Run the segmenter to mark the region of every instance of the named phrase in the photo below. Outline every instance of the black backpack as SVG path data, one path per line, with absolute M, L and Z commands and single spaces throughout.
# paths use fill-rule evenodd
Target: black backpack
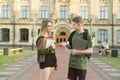
M 68 40 L 70 45 L 70 49 L 72 49 L 72 38 L 76 31 L 73 31 L 70 35 L 69 40 Z M 85 40 L 89 40 L 87 39 L 88 35 L 88 30 L 85 29 L 83 35 L 83 39 Z M 85 55 L 89 60 L 91 56 L 91 54 L 85 54 Z M 88 48 L 87 46 L 86 49 Z

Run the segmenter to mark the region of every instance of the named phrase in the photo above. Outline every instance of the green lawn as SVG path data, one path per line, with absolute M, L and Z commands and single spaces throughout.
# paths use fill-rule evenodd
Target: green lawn
M 10 64 L 20 60 L 24 58 L 25 57 L 19 56 L 14 56 L 16 55 L 12 56 L 6 56 L 0 55 L 0 69 Z
M 1 49 L 0 51 L 0 69 L 1 69 L 6 66 L 11 64 L 24 58 L 24 56 L 14 55 L 16 54 L 7 56 L 3 55 L 3 51 Z M 25 50 L 21 53 L 26 53 L 24 54 L 29 53 L 35 53 L 35 51 L 29 50 Z M 18 54 L 20 54 L 19 52 Z
M 120 53 L 118 53 L 118 57 L 117 58 L 111 57 L 104 57 L 102 58 L 101 56 L 100 60 L 116 68 L 120 70 Z M 111 56 L 111 54 L 107 55 L 110 56 Z
M 120 58 L 100 58 L 100 60 L 116 68 L 120 70 Z

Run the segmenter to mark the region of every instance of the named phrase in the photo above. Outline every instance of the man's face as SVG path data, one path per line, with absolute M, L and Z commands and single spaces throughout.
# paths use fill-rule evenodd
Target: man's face
M 73 22 L 72 25 L 73 29 L 76 31 L 78 31 L 82 29 L 82 25 L 81 27 L 80 23 Z

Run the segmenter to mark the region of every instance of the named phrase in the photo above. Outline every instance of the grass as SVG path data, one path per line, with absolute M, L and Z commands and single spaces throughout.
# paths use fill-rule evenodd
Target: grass
M 100 60 L 116 68 L 120 70 L 120 57 L 118 58 L 100 58 Z
M 12 56 L 8 56 L 0 55 L 0 69 L 8 65 L 20 60 L 24 58 L 23 56 L 14 56 L 16 55 Z
M 23 56 L 15 55 L 15 54 L 7 56 L 3 55 L 3 51 L 1 49 L 0 51 L 0 69 L 2 69 L 2 68 L 7 66 L 22 59 L 25 57 Z M 29 50 L 23 50 L 22 54 L 23 53 L 26 53 L 24 54 L 29 53 L 35 53 L 35 51 Z M 19 52 L 18 54 L 20 54 Z
M 100 60 L 116 68 L 120 70 L 120 53 L 118 53 L 118 57 L 111 57 L 111 52 L 108 56 L 110 57 L 101 57 Z
M 29 50 L 23 50 L 23 53 L 35 53 L 37 51 L 35 50 L 36 51 Z
M 23 50 L 22 54 L 23 53 L 35 53 L 36 51 L 37 50 L 31 51 L 33 50 Z M 0 55 L 3 55 L 3 50 L 0 50 Z M 10 54 L 15 54 L 12 52 L 10 52 Z M 18 54 L 19 54 L 19 53 L 18 52 Z

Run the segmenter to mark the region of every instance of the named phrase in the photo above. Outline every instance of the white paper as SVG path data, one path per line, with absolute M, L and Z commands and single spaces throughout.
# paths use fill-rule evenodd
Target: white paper
M 65 52 L 68 53 L 70 53 L 70 51 L 67 47 L 63 47 L 65 48 Z
M 46 40 L 46 48 L 50 47 L 54 42 L 54 40 Z

